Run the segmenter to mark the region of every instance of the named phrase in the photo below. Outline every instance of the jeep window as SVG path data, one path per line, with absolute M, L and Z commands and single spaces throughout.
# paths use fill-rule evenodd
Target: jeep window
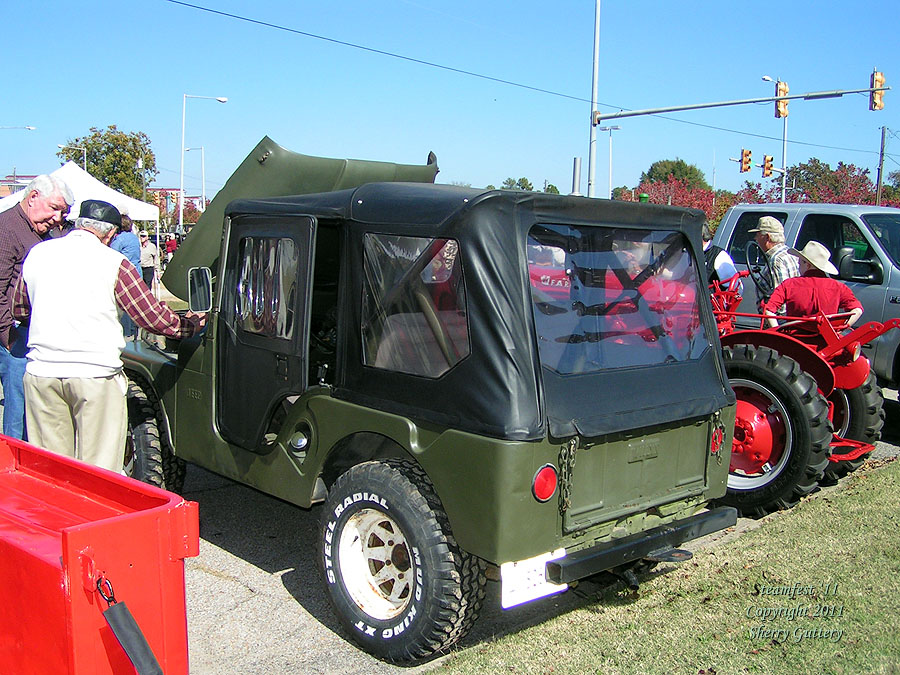
M 863 220 L 867 224 L 870 230 L 877 238 L 891 259 L 892 263 L 896 266 L 900 266 L 900 216 L 892 213 L 874 213 L 861 216 Z
M 755 229 L 760 218 L 764 216 L 772 216 L 784 224 L 787 220 L 787 213 L 775 211 L 755 210 L 742 213 L 734 227 L 730 241 L 727 247 L 729 253 L 737 264 L 747 264 L 745 247 L 749 241 L 754 239 L 756 233 L 750 233 L 749 229 Z
M 701 278 L 683 235 L 677 232 L 553 225 L 542 225 L 532 228 L 527 243 L 529 259 L 537 261 L 544 255 L 544 266 L 529 262 L 529 278 L 540 357 L 543 365 L 561 374 L 577 374 L 609 369 L 686 361 L 700 357 L 709 345 L 700 317 L 699 304 L 704 297 L 700 288 Z
M 291 339 L 293 332 L 293 319 L 299 261 L 299 252 L 293 240 L 288 238 L 244 237 L 240 243 L 238 288 L 235 297 L 235 322 L 244 331 L 269 337 Z
M 439 377 L 468 355 L 470 350 L 466 310 L 466 300 L 458 244 L 455 240 L 376 234 L 366 234 L 364 246 L 364 280 L 362 314 L 363 357 L 365 365 L 416 375 L 434 378 Z

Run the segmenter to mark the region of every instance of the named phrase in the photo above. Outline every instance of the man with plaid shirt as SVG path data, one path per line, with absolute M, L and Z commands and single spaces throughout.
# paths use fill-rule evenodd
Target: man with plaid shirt
M 154 333 L 174 337 L 189 337 L 202 327 L 206 316 L 190 314 L 181 317 L 152 296 L 134 265 L 108 246 L 122 220 L 115 206 L 98 200 L 88 200 L 82 203 L 75 230 L 62 238 L 49 240 L 33 247 L 23 263 L 21 276 L 14 292 L 13 314 L 18 320 L 30 322 L 25 380 L 26 416 L 30 441 L 40 446 L 121 473 L 127 425 L 126 384 L 120 355 L 125 343 L 118 312 L 126 312 L 137 325 Z

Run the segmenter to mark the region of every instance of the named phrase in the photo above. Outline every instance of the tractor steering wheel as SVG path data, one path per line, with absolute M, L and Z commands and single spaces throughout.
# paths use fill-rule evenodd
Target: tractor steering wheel
M 772 295 L 774 288 L 772 281 L 774 277 L 773 271 L 768 258 L 765 253 L 756 241 L 751 239 L 747 243 L 745 247 L 745 255 L 749 274 L 755 285 L 760 300 L 766 300 Z

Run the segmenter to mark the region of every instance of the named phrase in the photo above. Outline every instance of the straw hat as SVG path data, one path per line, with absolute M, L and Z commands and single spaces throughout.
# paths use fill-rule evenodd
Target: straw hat
M 789 252 L 794 255 L 805 260 L 811 265 L 827 274 L 834 275 L 838 275 L 838 270 L 830 261 L 830 254 L 827 248 L 822 244 L 816 241 L 810 240 L 801 251 L 790 247 Z

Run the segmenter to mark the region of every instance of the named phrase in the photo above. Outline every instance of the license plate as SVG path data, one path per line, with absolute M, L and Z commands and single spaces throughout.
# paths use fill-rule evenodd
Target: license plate
M 555 551 L 542 554 L 526 560 L 502 563 L 500 567 L 501 573 L 501 606 L 505 609 L 525 603 L 535 599 L 548 596 L 568 589 L 568 584 L 556 584 L 546 580 L 545 569 L 547 561 L 558 559 L 565 556 L 565 549 L 561 548 Z

